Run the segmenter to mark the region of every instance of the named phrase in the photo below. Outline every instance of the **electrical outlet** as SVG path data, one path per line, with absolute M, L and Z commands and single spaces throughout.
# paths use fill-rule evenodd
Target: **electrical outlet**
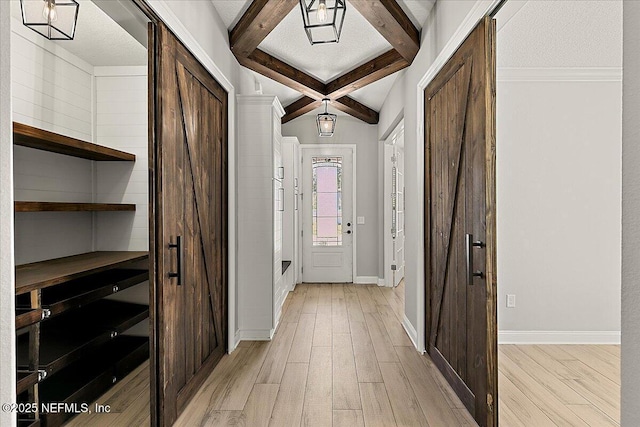
M 506 304 L 507 308 L 515 308 L 516 306 L 516 296 L 513 294 L 507 294 L 507 300 Z

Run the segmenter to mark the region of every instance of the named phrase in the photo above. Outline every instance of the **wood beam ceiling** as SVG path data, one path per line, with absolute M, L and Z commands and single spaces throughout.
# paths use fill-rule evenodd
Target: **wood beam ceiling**
M 237 57 L 240 64 L 248 68 L 289 87 L 311 98 L 322 99 L 325 94 L 325 84 L 311 76 L 256 48 L 253 53 L 248 57 Z
M 390 50 L 362 65 L 330 82 L 326 86 L 326 92 L 328 97 L 332 99 L 339 98 L 407 67 L 410 64 L 395 50 Z
M 398 52 L 407 62 L 411 63 L 417 54 L 420 46 L 420 34 L 409 18 L 395 0 L 351 0 L 350 2 L 364 17 Z
M 337 109 L 353 116 L 369 124 L 377 124 L 379 121 L 379 113 L 374 110 L 367 107 L 361 108 L 364 106 L 349 96 L 344 96 L 334 101 L 332 105 Z
M 286 123 L 302 115 L 314 110 L 322 105 L 322 101 L 311 98 L 307 96 L 303 96 L 303 97 L 292 103 L 285 108 L 285 114 L 282 119 L 282 123 Z
M 351 4 L 385 37 L 394 48 L 342 75 L 326 84 L 308 74 L 257 48 L 264 39 L 298 3 L 298 0 L 254 0 L 240 20 L 230 33 L 230 43 L 231 49 L 241 65 L 268 77 L 301 93 L 303 97 L 285 107 L 284 123 L 311 111 L 320 106 L 323 98 L 330 98 L 334 107 L 340 110 L 371 124 L 378 123 L 379 116 L 376 111 L 360 103 L 347 95 L 354 91 L 394 73 L 410 65 L 419 49 L 419 32 L 414 26 L 395 0 L 351 0 Z
M 244 57 L 248 57 L 268 35 L 297 4 L 299 4 L 298 0 L 253 0 L 251 4 L 247 10 L 230 33 L 230 47 L 235 56 Z

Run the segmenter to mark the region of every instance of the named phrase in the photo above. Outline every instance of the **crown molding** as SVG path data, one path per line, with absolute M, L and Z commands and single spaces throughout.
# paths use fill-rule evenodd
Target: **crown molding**
M 533 81 L 538 82 L 622 82 L 623 71 L 621 67 L 546 67 L 542 68 L 526 67 L 519 68 L 513 67 L 499 67 L 497 70 L 497 81 L 502 82 Z

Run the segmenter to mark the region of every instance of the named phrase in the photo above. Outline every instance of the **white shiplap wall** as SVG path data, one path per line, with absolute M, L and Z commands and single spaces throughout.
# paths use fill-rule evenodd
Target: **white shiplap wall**
M 127 162 L 108 163 L 104 162 L 96 162 L 96 197 L 99 202 L 110 203 L 136 203 L 136 212 L 132 216 L 116 212 L 99 213 L 97 223 L 96 250 L 129 250 L 144 251 L 148 250 L 148 162 L 147 99 L 147 67 L 95 67 L 96 101 L 96 143 L 137 155 L 135 163 Z
M 11 49 L 13 120 L 19 122 L 84 140 L 92 140 L 92 66 L 65 51 L 58 46 L 14 22 L 12 28 Z M 92 162 L 76 158 L 23 147 L 14 147 L 14 181 L 15 200 L 91 202 L 93 198 L 92 188 L 93 175 Z M 20 213 L 15 216 L 15 251 L 17 264 L 76 254 L 92 250 L 92 218 L 90 214 L 78 213 Z
M 132 203 L 136 205 L 136 213 L 106 212 L 98 213 L 96 221 L 96 250 L 117 250 L 148 251 L 148 190 L 147 67 L 94 67 L 96 104 L 95 127 L 95 142 L 101 145 L 135 154 L 136 162 L 96 162 L 95 191 L 97 201 L 107 203 Z M 148 304 L 149 298 L 148 281 L 108 298 L 129 302 Z M 127 334 L 143 336 L 148 335 L 149 327 L 146 321 L 133 327 Z

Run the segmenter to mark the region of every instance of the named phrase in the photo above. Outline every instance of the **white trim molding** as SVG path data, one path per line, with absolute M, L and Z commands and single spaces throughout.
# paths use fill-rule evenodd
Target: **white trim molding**
M 356 284 L 379 284 L 379 280 L 377 276 L 359 276 L 355 277 L 354 282 Z
M 501 344 L 602 344 L 619 345 L 621 342 L 621 331 L 499 331 L 498 336 L 498 343 Z
M 402 325 L 405 331 L 409 337 L 415 347 L 422 353 L 424 353 L 424 349 L 423 348 L 419 348 L 417 343 L 418 341 L 418 333 L 409 320 L 406 316 L 407 315 L 403 315 L 403 318 Z
M 148 77 L 148 66 L 143 65 L 141 66 L 95 66 L 93 74 L 96 77 L 110 77 L 117 76 L 115 77 L 130 76 L 143 76 Z
M 242 330 L 238 331 L 236 345 L 241 341 L 271 341 L 275 333 L 275 329 L 259 329 L 255 330 Z
M 502 67 L 497 69 L 497 82 L 516 82 L 521 81 L 532 82 L 622 82 L 622 78 L 623 72 L 621 67 L 593 67 L 589 68 L 585 67 L 539 68 L 522 68 Z
M 4 404 L 12 404 L 16 402 L 16 368 L 15 297 L 14 216 L 6 213 L 13 212 L 14 198 L 13 169 L 13 150 L 11 76 L 11 16 L 10 11 L 11 1 L 0 1 L 0 161 L 0 177 L 2 184 L 0 188 L 0 210 L 6 214 L 0 216 L 0 340 L 2 344 L 0 352 L 0 401 Z M 0 411 L 0 425 L 9 427 L 16 426 L 16 415 L 11 411 Z

